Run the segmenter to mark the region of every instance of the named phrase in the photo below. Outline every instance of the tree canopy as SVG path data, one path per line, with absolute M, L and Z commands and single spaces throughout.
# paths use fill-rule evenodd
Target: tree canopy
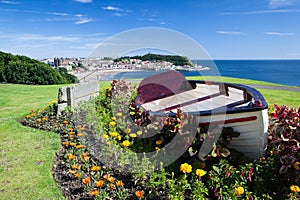
M 53 68 L 49 65 L 41 62 L 37 60 L 24 56 L 17 55 L 13 55 L 9 53 L 1 52 L 0 50 L 0 83 L 14 83 L 19 84 L 42 85 L 63 84 L 79 82 L 75 76 L 68 74 L 66 70 L 57 70 Z

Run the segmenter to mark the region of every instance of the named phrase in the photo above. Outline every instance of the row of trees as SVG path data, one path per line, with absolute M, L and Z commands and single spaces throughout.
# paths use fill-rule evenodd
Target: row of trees
M 126 59 L 139 59 L 143 61 L 166 61 L 171 63 L 177 66 L 182 66 L 187 65 L 192 66 L 192 64 L 190 60 L 187 57 L 174 55 L 167 55 L 153 54 L 149 53 L 142 56 L 136 56 L 128 57 L 130 56 L 124 57 L 123 57 L 113 60 L 117 62 Z
M 68 74 L 65 69 L 61 69 L 57 70 L 46 64 L 31 58 L 24 56 L 17 55 L 13 55 L 9 53 L 1 52 L 0 50 L 0 83 L 11 83 L 22 84 L 41 85 L 62 84 L 75 83 L 79 81 L 74 75 Z

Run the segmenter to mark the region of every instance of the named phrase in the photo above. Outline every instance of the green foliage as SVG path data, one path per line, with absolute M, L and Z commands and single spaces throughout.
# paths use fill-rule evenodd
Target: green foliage
M 153 54 L 149 53 L 142 56 L 124 57 L 119 58 L 114 60 L 116 62 L 123 61 L 121 60 L 134 59 L 139 59 L 143 61 L 166 61 L 172 63 L 177 66 L 182 66 L 187 65 L 192 66 L 192 64 L 190 60 L 187 57 L 174 55 L 167 55 Z
M 47 85 L 60 84 L 73 83 L 77 82 L 77 78 L 72 75 L 68 74 L 65 72 L 61 73 L 50 66 L 46 64 L 33 59 L 29 58 L 25 56 L 13 55 L 8 53 L 0 52 L 0 82 L 5 83 L 27 84 L 34 85 Z

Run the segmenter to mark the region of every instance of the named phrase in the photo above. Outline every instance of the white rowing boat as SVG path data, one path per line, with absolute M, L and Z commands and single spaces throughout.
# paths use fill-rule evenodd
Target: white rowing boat
M 141 81 L 138 89 L 137 104 L 154 115 L 166 115 L 169 113 L 176 113 L 179 107 L 184 113 L 196 115 L 200 126 L 213 125 L 218 125 L 226 127 L 232 127 L 235 131 L 240 133 L 240 137 L 233 138 L 228 147 L 233 148 L 243 153 L 251 159 L 254 159 L 263 154 L 267 143 L 268 127 L 268 106 L 262 95 L 255 89 L 245 85 L 206 81 L 188 81 L 178 71 L 170 71 L 160 74 L 148 77 Z

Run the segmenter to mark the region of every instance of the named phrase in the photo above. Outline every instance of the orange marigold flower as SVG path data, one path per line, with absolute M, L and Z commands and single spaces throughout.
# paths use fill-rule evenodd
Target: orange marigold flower
M 44 121 L 48 121 L 48 118 L 44 116 L 42 119 Z
M 192 166 L 187 163 L 183 163 L 185 164 L 181 164 L 180 169 L 181 172 L 186 173 L 190 173 L 192 170 Z
M 300 162 L 295 162 L 293 165 L 293 167 L 297 170 L 299 170 L 300 168 Z
M 76 143 L 72 142 L 71 141 L 70 146 L 74 147 L 75 145 L 76 147 Z
M 84 130 L 85 128 L 84 127 L 79 125 L 79 126 L 76 127 L 80 130 Z
M 70 135 L 74 135 L 76 133 L 72 131 L 69 132 Z
M 131 143 L 127 140 L 126 140 L 122 142 L 122 144 L 124 147 L 128 147 L 130 144 Z
M 127 134 L 129 134 L 131 131 L 131 129 L 129 128 L 127 128 L 123 131 Z
M 70 140 L 73 140 L 74 139 L 74 135 L 70 135 Z
M 110 174 L 106 174 L 102 177 L 107 180 L 110 178 Z
M 290 187 L 290 191 L 294 193 L 299 193 L 300 191 L 300 190 L 299 186 L 295 185 L 291 185 Z
M 36 115 L 36 113 L 34 112 L 30 115 L 33 117 L 37 116 Z
M 78 133 L 77 136 L 80 137 L 84 135 L 83 133 Z
M 76 157 L 72 154 L 68 154 L 68 158 L 71 160 L 74 160 L 75 158 Z
M 80 170 L 81 166 L 79 165 L 73 164 L 72 167 L 72 169 L 76 170 Z
M 32 113 L 35 111 L 32 109 L 29 111 Z
M 82 175 L 80 173 L 76 173 L 73 175 L 77 178 L 78 178 Z
M 27 115 L 26 118 L 29 119 L 31 118 L 31 115 Z
M 115 178 L 113 177 L 109 177 L 108 180 L 109 182 L 113 183 L 115 180 Z
M 36 121 L 39 123 L 42 121 L 39 117 Z
M 238 197 L 239 196 L 243 194 L 244 194 L 244 188 L 240 186 L 236 189 L 237 193 Z
M 120 187 L 124 185 L 122 181 L 123 180 L 118 180 L 116 183 L 117 186 Z
M 114 185 L 112 184 L 110 184 L 110 190 L 113 190 L 114 189 Z
M 64 146 L 68 147 L 69 146 L 69 142 L 68 141 L 64 141 L 63 144 Z
M 70 131 L 73 131 L 73 128 L 70 127 L 66 130 Z
M 91 166 L 91 171 L 96 171 L 100 170 L 100 167 L 98 166 L 93 166 L 92 168 Z
M 156 145 L 158 145 L 162 144 L 162 140 L 157 140 L 156 143 Z
M 90 192 L 91 196 L 95 197 L 96 196 L 99 194 L 98 190 L 93 190 Z
M 64 119 L 63 124 L 67 125 L 69 123 L 66 119 L 65 121 Z
M 98 180 L 100 181 L 96 181 L 96 187 L 102 187 L 104 185 L 104 181 L 102 180 Z
M 84 148 L 84 145 L 81 144 L 76 146 L 77 149 L 81 149 Z
M 86 177 L 88 178 L 82 179 L 82 182 L 87 185 L 90 181 L 91 180 L 90 177 Z
M 144 192 L 140 190 L 137 190 L 135 193 L 136 197 L 138 198 L 142 198 L 144 194 Z
M 84 156 L 84 160 L 87 161 L 91 158 L 88 156 Z

